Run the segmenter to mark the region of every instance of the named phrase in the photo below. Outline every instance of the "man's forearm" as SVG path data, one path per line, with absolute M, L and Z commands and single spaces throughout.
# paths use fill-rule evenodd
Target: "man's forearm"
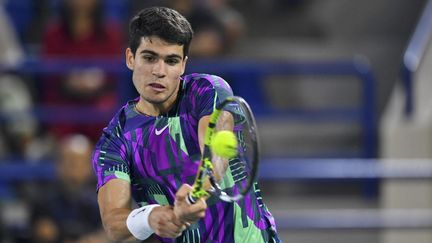
M 105 217 L 103 225 L 106 233 L 107 233 L 110 240 L 116 242 L 128 243 L 131 242 L 159 243 L 160 241 L 153 235 L 147 239 L 143 241 L 137 239 L 131 234 L 126 225 L 126 220 L 130 212 L 130 209 L 116 209 Z
M 131 210 L 127 209 L 115 209 L 109 213 L 102 219 L 104 228 L 110 239 L 115 242 L 140 242 L 139 240 L 132 236 L 128 229 L 126 225 L 126 220 Z

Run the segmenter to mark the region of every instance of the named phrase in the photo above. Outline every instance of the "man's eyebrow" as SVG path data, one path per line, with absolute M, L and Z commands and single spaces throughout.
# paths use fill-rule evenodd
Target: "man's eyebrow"
M 160 56 L 159 54 L 153 51 L 149 50 L 143 50 L 139 53 L 142 54 L 150 54 L 156 56 Z M 182 56 L 181 56 L 177 54 L 170 54 L 164 57 L 167 58 L 175 58 L 182 59 Z
M 181 59 L 183 58 L 179 55 L 175 54 L 171 54 L 166 56 L 168 58 L 176 58 Z
M 139 53 L 142 54 L 147 54 L 145 53 L 149 54 L 159 56 L 156 52 L 149 50 L 143 50 Z

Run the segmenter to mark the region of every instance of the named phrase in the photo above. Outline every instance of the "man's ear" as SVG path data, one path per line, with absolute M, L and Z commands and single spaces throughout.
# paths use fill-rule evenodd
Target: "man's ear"
M 134 66 L 134 63 L 135 59 L 134 61 L 135 58 L 133 53 L 131 49 L 129 48 L 127 48 L 125 52 L 125 59 L 127 67 L 131 70 L 133 70 Z
M 186 65 L 188 60 L 188 56 L 185 56 L 184 60 L 183 58 L 182 66 L 182 70 L 181 75 L 183 75 L 185 71 Z

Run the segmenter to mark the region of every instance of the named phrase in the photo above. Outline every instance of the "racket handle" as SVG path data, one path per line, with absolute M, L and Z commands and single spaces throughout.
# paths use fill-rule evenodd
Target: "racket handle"
M 198 198 L 195 198 L 192 194 L 192 192 L 191 192 L 187 195 L 186 199 L 188 203 L 192 205 L 193 204 L 195 204 Z

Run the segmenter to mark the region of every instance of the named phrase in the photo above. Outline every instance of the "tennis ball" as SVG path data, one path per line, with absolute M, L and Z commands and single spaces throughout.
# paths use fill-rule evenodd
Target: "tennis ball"
M 237 155 L 237 141 L 236 137 L 232 131 L 224 130 L 217 132 L 213 135 L 213 137 L 211 141 L 211 148 L 214 153 L 219 156 L 223 158 L 231 158 Z

